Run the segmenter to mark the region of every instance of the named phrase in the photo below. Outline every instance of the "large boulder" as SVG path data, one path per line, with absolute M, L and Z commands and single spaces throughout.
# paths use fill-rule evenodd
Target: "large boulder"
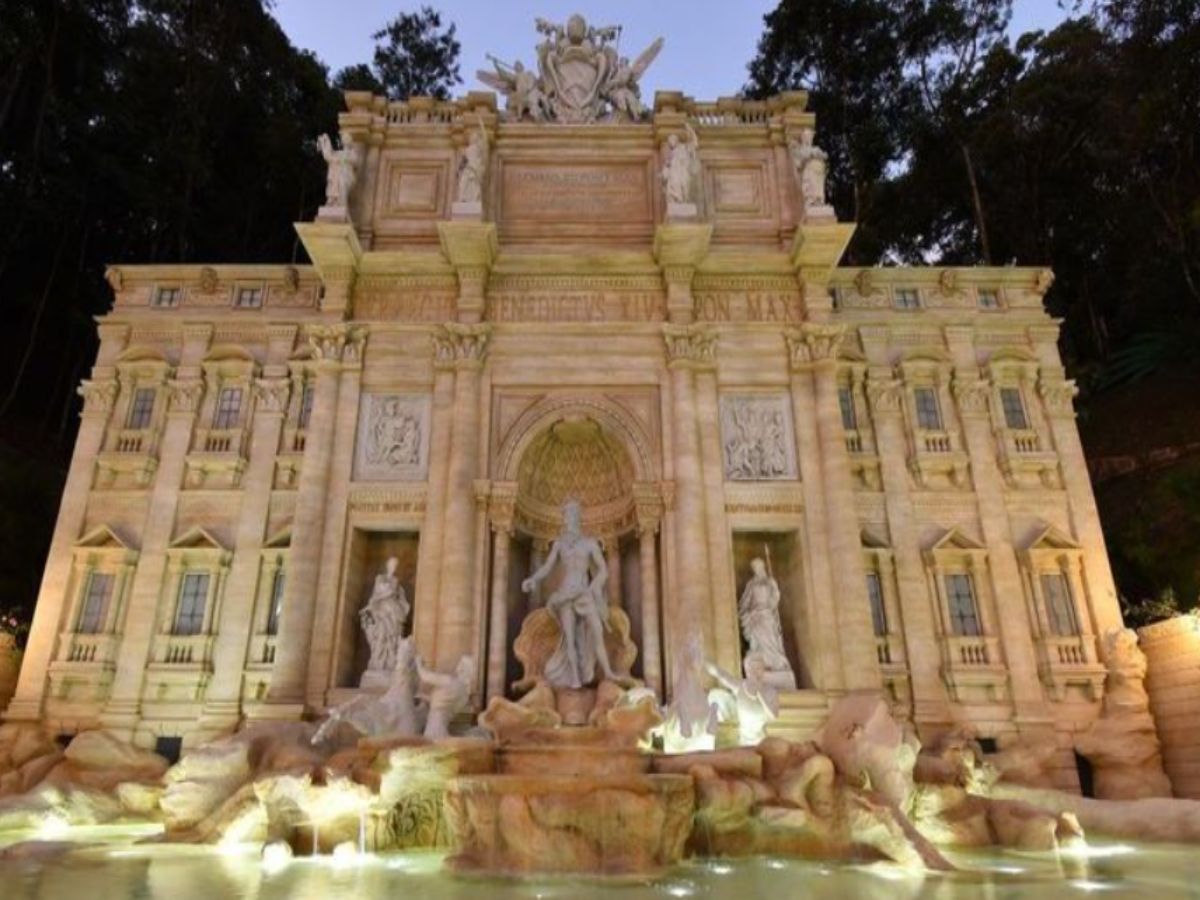
M 852 694 L 837 700 L 815 742 L 822 752 L 832 760 L 838 771 L 854 785 L 870 787 L 900 809 L 906 808 L 913 790 L 913 771 L 920 744 L 896 723 L 883 699 L 873 694 Z

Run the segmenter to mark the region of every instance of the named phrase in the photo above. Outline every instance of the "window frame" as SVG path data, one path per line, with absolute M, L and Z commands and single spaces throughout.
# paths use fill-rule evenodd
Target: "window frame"
M 1015 384 L 1002 384 L 998 386 L 1001 409 L 1001 414 L 1006 428 L 1015 431 L 1028 431 L 1032 429 L 1031 421 L 1023 393 L 1019 385 Z M 1019 421 L 1014 422 L 1011 414 L 1014 410 L 1010 405 L 1009 400 L 1015 398 L 1015 413 L 1019 413 Z
M 937 385 L 929 385 L 917 385 L 912 388 L 915 420 L 918 428 L 925 431 L 936 431 L 940 432 L 945 430 L 945 422 L 938 393 Z M 926 423 L 923 406 L 921 400 L 924 395 L 932 401 L 933 424 Z
M 219 387 L 217 395 L 214 401 L 212 425 L 212 431 L 231 431 L 241 427 L 242 413 L 245 391 L 241 385 L 226 384 Z M 236 395 L 236 406 L 230 408 L 225 405 L 225 398 Z M 227 417 L 232 416 L 232 421 Z
M 175 637 L 193 637 L 205 633 L 206 617 L 212 589 L 214 574 L 211 570 L 188 566 L 181 574 L 171 624 L 170 634 Z M 188 610 L 188 625 L 195 624 L 195 630 L 185 630 L 181 628 L 184 612 L 184 602 L 189 599 L 194 603 L 199 602 L 199 609 L 192 608 Z M 191 579 L 203 579 L 203 592 L 189 592 L 188 587 Z
M 181 305 L 183 289 L 181 285 L 155 285 L 151 297 L 151 307 L 159 309 L 170 309 L 177 308 Z M 164 296 L 170 296 L 170 302 L 163 302 Z
M 980 638 L 985 636 L 985 631 L 974 572 L 963 570 L 951 569 L 942 572 L 943 588 L 945 592 L 947 608 L 947 617 L 952 637 Z M 956 600 L 961 600 L 963 595 L 951 588 L 953 583 L 964 583 L 967 589 L 966 598 L 969 604 L 970 617 L 964 616 L 956 605 Z M 970 620 L 974 623 L 974 631 L 966 630 L 962 625 Z
M 243 310 L 255 310 L 263 308 L 265 299 L 265 288 L 261 285 L 238 285 L 235 289 L 233 297 L 233 308 Z M 253 297 L 255 302 L 251 303 L 243 303 L 243 298 L 247 296 Z
M 919 288 L 913 287 L 895 287 L 893 290 L 893 305 L 894 309 L 902 311 L 911 311 L 922 309 L 921 293 Z
M 106 632 L 116 588 L 117 574 L 111 571 L 92 569 L 88 574 L 84 582 L 74 629 L 74 633 L 92 635 L 102 634 Z M 92 615 L 93 589 L 99 579 L 104 579 L 107 585 L 107 589 L 100 601 L 98 610 L 95 611 L 94 621 L 88 622 Z

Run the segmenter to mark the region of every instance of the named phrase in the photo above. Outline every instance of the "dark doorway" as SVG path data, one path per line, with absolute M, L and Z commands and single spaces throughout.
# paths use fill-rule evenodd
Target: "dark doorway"
M 182 743 L 182 737 L 176 736 L 160 736 L 156 738 L 155 747 L 155 752 L 164 758 L 173 765 L 179 761 L 181 755 Z
M 1080 785 L 1082 796 L 1089 798 L 1095 797 L 1094 788 L 1094 774 L 1092 762 L 1076 751 L 1074 754 L 1077 773 Z

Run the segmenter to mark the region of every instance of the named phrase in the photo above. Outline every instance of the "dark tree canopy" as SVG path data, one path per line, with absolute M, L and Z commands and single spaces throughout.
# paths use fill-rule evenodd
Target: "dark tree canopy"
M 340 70 L 335 77 L 335 85 L 341 89 L 367 90 L 386 95 L 394 100 L 402 100 L 412 96 L 429 96 L 445 100 L 454 86 L 461 83 L 458 61 L 461 46 L 455 36 L 456 28 L 452 23 L 443 30 L 440 13 L 424 5 L 418 12 L 401 14 L 371 36 L 376 43 L 373 68 L 360 64 Z

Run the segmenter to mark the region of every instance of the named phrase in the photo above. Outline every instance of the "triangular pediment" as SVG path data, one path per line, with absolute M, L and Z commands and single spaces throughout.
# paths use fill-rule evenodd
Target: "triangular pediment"
M 264 542 L 264 548 L 277 549 L 286 549 L 290 547 L 292 535 L 292 527 L 290 522 L 273 534 Z
M 1080 546 L 1071 536 L 1052 525 L 1048 525 L 1035 535 L 1028 545 L 1027 550 L 1080 550 Z
M 185 531 L 171 542 L 169 549 L 227 550 L 212 534 L 202 527 L 194 526 Z
M 931 551 L 950 550 L 981 551 L 985 549 L 982 545 L 956 527 L 945 530 L 927 549 Z
M 869 549 L 878 549 L 885 550 L 892 549 L 886 539 L 871 529 L 863 528 L 860 533 L 860 539 L 863 547 Z
M 74 546 L 78 548 L 105 549 L 115 549 L 130 550 L 134 549 L 128 542 L 121 538 L 115 530 L 106 524 L 102 524 L 93 528 L 75 541 Z

